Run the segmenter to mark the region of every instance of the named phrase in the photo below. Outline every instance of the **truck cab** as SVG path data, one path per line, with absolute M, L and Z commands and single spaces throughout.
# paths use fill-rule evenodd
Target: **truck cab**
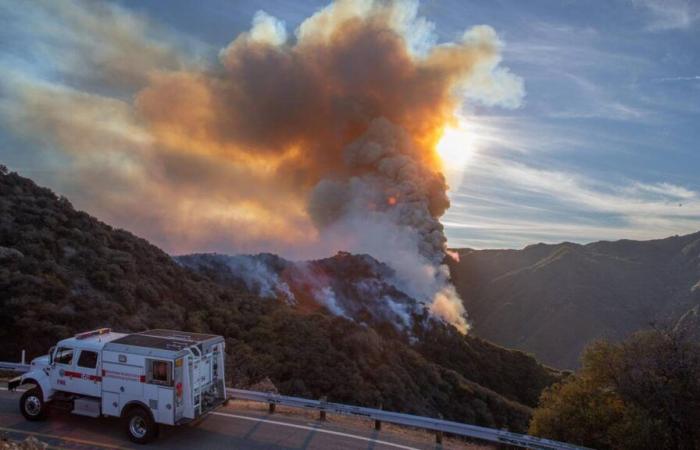
M 224 341 L 221 336 L 166 330 L 149 330 L 138 333 L 116 333 L 106 328 L 78 334 L 60 341 L 46 355 L 32 360 L 30 371 L 11 383 L 10 388 L 26 383 L 36 386 L 25 393 L 20 401 L 20 409 L 27 420 L 39 420 L 45 418 L 48 407 L 60 407 L 73 413 L 92 417 L 109 416 L 125 418 L 128 436 L 135 442 L 145 443 L 157 436 L 158 424 L 178 425 L 200 417 L 226 401 L 224 369 Z
M 101 397 L 101 356 L 104 345 L 109 342 L 124 336 L 125 334 L 99 330 L 95 333 L 83 333 L 71 338 L 60 341 L 50 355 L 49 363 L 51 362 L 49 375 L 52 391 L 60 391 L 84 396 Z

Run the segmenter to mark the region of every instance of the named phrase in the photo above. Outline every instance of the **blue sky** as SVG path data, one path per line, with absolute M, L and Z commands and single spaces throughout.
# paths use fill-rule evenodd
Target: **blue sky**
M 526 95 L 518 108 L 508 109 L 466 101 L 463 115 L 474 137 L 473 154 L 466 166 L 449 174 L 451 207 L 442 219 L 450 247 L 519 248 L 535 242 L 586 242 L 603 239 L 647 239 L 698 231 L 700 222 L 700 3 L 691 0 L 535 1 L 422 1 L 418 13 L 432 22 L 439 41 L 450 41 L 473 25 L 486 24 L 494 28 L 504 43 L 502 65 L 523 79 Z M 289 32 L 328 2 L 210 0 L 205 2 L 179 1 L 121 1 L 118 5 L 157 26 L 157 32 L 179 42 L 198 58 L 213 58 L 238 34 L 249 29 L 252 17 L 260 9 L 284 21 Z M 87 78 L 72 81 L 72 73 L 56 71 L 56 63 L 47 62 L 30 29 L 17 30 L 17 23 L 31 23 L 28 11 L 15 13 L 14 2 L 3 2 L 0 15 L 1 66 L 22 77 L 48 78 L 105 92 L 117 87 Z M 86 194 L 62 182 L 55 172 L 70 169 L 68 162 L 46 163 L 64 157 L 38 148 L 36 142 L 17 132 L 15 123 L 7 120 L 0 125 L 0 162 L 72 198 L 78 207 Z M 0 101 L 13 88 L 0 85 Z M 22 48 L 25 42 L 34 45 L 28 57 Z

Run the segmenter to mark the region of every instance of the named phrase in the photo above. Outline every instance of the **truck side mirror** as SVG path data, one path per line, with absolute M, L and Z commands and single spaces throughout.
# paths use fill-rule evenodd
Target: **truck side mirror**
M 55 346 L 51 346 L 49 350 L 49 364 L 52 365 L 53 363 L 54 355 L 56 347 Z

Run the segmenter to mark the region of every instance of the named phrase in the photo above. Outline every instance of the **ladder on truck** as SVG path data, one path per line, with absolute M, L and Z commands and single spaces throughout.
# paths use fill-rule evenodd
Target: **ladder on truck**
M 212 355 L 203 355 L 201 350 L 195 345 L 187 348 L 190 355 L 188 359 L 188 364 L 190 379 L 192 384 L 193 400 L 193 406 L 195 411 L 195 415 L 202 414 L 203 388 L 212 381 Z

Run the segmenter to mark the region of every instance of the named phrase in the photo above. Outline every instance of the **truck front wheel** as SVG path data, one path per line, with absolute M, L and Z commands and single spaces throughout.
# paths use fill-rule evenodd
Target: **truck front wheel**
M 20 399 L 20 409 L 23 416 L 30 421 L 38 421 L 46 418 L 46 412 L 47 408 L 40 388 L 33 388 L 23 393 Z
M 129 437 L 134 443 L 145 444 L 155 439 L 158 433 L 158 426 L 150 415 L 148 411 L 140 407 L 134 407 L 129 410 L 125 416 L 125 420 L 126 430 Z

